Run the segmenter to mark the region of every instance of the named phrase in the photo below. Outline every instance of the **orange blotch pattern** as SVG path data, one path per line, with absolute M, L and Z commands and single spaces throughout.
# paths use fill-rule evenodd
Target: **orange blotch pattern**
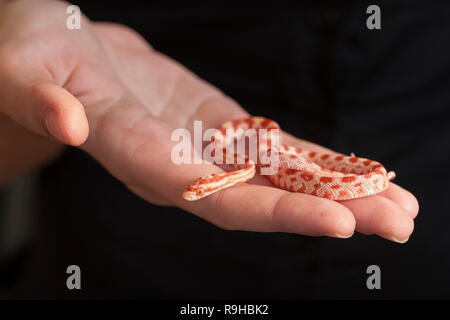
M 322 177 L 321 176 L 320 181 L 324 183 L 329 183 L 333 181 L 333 178 L 331 177 Z
M 350 177 L 344 177 L 340 180 L 343 182 L 347 183 L 355 181 L 357 179 L 353 176 L 348 176 Z

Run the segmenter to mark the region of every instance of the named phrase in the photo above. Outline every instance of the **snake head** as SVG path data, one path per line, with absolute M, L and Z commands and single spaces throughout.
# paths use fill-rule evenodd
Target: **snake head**
M 183 198 L 189 201 L 193 201 L 198 200 L 205 196 L 206 191 L 205 190 L 203 187 L 193 188 L 189 187 L 182 193 Z
M 185 200 L 192 201 L 198 200 L 206 196 L 207 194 L 206 195 L 205 181 L 209 176 L 207 177 L 203 177 L 198 179 L 194 182 L 183 192 L 182 196 Z
M 183 197 L 185 200 L 192 201 L 198 200 L 205 197 L 218 191 L 232 186 L 241 183 L 245 182 L 252 178 L 255 174 L 255 167 L 254 163 L 245 165 L 245 168 L 235 171 L 216 173 L 204 176 L 198 179 L 191 184 L 189 186 L 183 193 Z

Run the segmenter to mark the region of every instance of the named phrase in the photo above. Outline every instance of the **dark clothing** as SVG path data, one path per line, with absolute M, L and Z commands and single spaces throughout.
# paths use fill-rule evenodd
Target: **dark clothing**
M 289 234 L 223 231 L 200 219 L 179 209 L 154 206 L 136 197 L 91 158 L 78 149 L 70 149 L 57 161 L 42 172 L 39 213 L 40 228 L 16 288 L 19 297 L 236 298 L 384 298 L 450 297 L 450 237 L 447 229 L 450 221 L 450 204 L 445 199 L 449 191 L 450 171 L 450 128 L 448 124 L 450 113 L 450 1 L 377 1 L 381 8 L 382 30 L 366 29 L 366 9 L 371 3 L 363 1 L 310 1 L 292 3 L 278 0 L 271 5 L 245 6 L 147 1 L 127 1 L 118 6 L 109 1 L 75 1 L 92 20 L 106 20 L 125 24 L 137 30 L 157 49 L 177 60 L 236 100 L 250 113 L 275 119 L 282 128 L 298 137 L 318 143 L 346 154 L 353 152 L 364 157 L 376 159 L 397 173 L 396 183 L 413 192 L 419 199 L 421 211 L 416 221 L 416 228 L 408 244 L 401 245 L 373 236 L 356 235 L 349 239 L 312 238 Z M 72 264 L 80 265 L 82 272 L 82 291 L 66 290 L 66 267 Z M 366 268 L 373 264 L 380 266 L 382 274 L 382 289 L 370 291 L 366 286 Z

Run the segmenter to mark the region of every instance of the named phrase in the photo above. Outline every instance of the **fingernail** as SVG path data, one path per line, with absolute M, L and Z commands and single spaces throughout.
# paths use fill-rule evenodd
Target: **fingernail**
M 354 234 L 354 232 L 348 235 L 343 235 L 336 233 L 335 233 L 329 236 L 343 239 L 346 239 L 352 237 Z
M 58 136 L 60 136 L 60 133 L 61 131 L 56 119 L 56 115 L 54 112 L 50 111 L 45 116 L 45 124 L 48 134 L 52 137 L 57 140 L 59 140 Z
M 409 239 L 409 237 L 403 240 L 400 240 L 394 237 L 390 237 L 390 241 L 391 240 L 398 243 L 402 244 L 406 243 Z

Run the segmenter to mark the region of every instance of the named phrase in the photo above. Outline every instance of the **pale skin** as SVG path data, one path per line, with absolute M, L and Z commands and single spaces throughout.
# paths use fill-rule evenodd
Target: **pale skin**
M 418 202 L 412 194 L 394 183 L 384 192 L 370 197 L 338 202 L 298 193 L 291 193 L 271 186 L 265 178 L 258 177 L 250 182 L 227 189 L 195 202 L 184 201 L 181 195 L 186 186 L 201 175 L 223 171 L 213 164 L 191 165 L 175 165 L 170 160 L 171 148 L 177 143 L 169 141 L 172 131 L 177 128 L 192 129 L 194 120 L 202 120 L 204 127 L 217 127 L 225 121 L 249 116 L 242 107 L 215 87 L 200 79 L 178 63 L 156 51 L 140 36 L 125 26 L 107 23 L 94 23 L 83 18 L 81 31 L 66 29 L 67 3 L 56 1 L 19 0 L 0 4 L 0 122 L 0 183 L 5 184 L 14 177 L 35 169 L 55 159 L 65 145 L 77 146 L 91 155 L 133 192 L 151 203 L 179 207 L 227 230 L 243 230 L 265 232 L 287 232 L 311 236 L 350 237 L 355 231 L 365 234 L 375 234 L 395 242 L 405 242 L 413 231 L 415 218 L 418 213 Z M 321 150 L 321 146 L 284 134 L 283 143 L 311 150 Z

